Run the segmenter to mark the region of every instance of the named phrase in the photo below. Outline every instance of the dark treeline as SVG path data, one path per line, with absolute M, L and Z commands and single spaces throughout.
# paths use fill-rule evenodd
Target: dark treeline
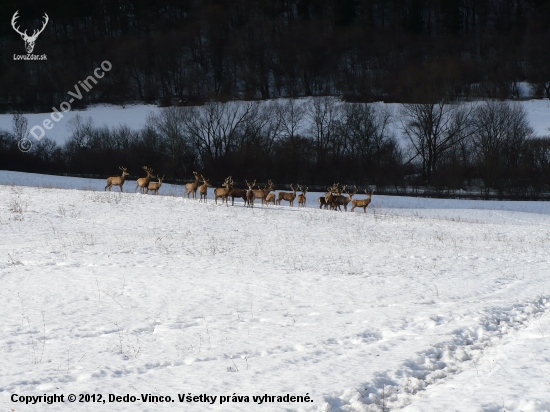
M 19 151 L 18 142 L 29 135 L 25 116 L 14 115 L 13 130 L 0 133 L 0 169 L 59 174 L 108 176 L 118 173 L 118 166 L 126 166 L 133 177 L 143 175 L 142 166 L 149 166 L 172 182 L 191 178 L 194 170 L 219 183 L 230 174 L 235 180 L 254 179 L 264 183 L 271 178 L 280 190 L 282 184 L 296 182 L 307 185 L 325 185 L 335 183 L 377 186 L 378 190 L 423 187 L 440 191 L 461 189 L 505 196 L 531 197 L 550 192 L 550 139 L 534 137 L 523 107 L 517 103 L 490 101 L 475 103 L 434 104 L 426 103 L 403 104 L 394 110 L 384 104 L 344 103 L 330 96 L 304 100 L 291 99 L 272 102 L 210 102 L 201 106 L 165 108 L 150 114 L 142 130 L 133 130 L 123 125 L 112 128 L 97 126 L 91 120 L 78 116 L 69 123 L 71 135 L 63 147 L 59 147 L 46 138 L 36 142 L 28 153 Z
M 83 2 L 64 0 L 54 2 L 4 1 L 0 13 L 0 110 L 49 111 L 63 101 L 77 82 L 89 76 L 102 61 L 109 60 L 114 67 L 78 104 L 105 102 L 123 104 L 128 101 L 193 103 L 207 101 L 267 99 L 282 96 L 339 95 L 348 100 L 367 102 L 377 100 L 404 102 L 438 101 L 442 97 L 452 100 L 474 97 L 501 98 L 518 97 L 518 82 L 527 81 L 534 85 L 534 95 L 550 97 L 550 0 L 195 0 L 110 0 Z M 48 13 L 51 21 L 37 39 L 34 54 L 47 54 L 47 61 L 13 61 L 13 54 L 25 54 L 24 43 L 8 23 L 17 9 L 19 14 L 18 24 L 29 33 L 40 27 L 43 13 Z

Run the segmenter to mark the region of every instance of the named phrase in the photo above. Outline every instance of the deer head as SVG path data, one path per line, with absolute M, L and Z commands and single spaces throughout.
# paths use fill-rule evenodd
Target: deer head
M 248 185 L 249 190 L 253 190 L 254 185 L 255 187 L 256 181 L 255 179 L 254 182 L 251 184 L 246 180 L 245 180 L 247 187 Z
M 127 172 L 127 168 L 123 167 L 119 167 L 119 168 L 122 172 L 122 176 L 124 177 L 130 174 Z
M 200 175 L 200 177 L 203 183 L 203 186 L 207 187 L 211 187 L 210 182 L 209 184 L 209 179 L 207 179 L 202 175 Z
M 31 54 L 33 51 L 36 39 L 46 26 L 49 20 L 48 16 L 45 12 L 43 17 L 45 20 L 41 29 L 39 30 L 34 30 L 33 35 L 28 37 L 26 30 L 24 32 L 20 32 L 19 27 L 16 27 L 16 21 L 18 17 L 18 11 L 16 11 L 12 18 L 12 21 L 11 21 L 13 29 L 19 34 L 20 34 L 22 38 L 25 42 L 25 47 L 28 54 Z

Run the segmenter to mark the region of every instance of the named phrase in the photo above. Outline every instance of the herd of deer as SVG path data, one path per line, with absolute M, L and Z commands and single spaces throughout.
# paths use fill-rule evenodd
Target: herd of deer
M 242 198 L 246 206 L 253 207 L 256 199 L 261 199 L 262 205 L 272 203 L 279 206 L 283 200 L 288 201 L 290 206 L 293 206 L 296 196 L 298 197 L 298 206 L 305 207 L 308 187 L 304 189 L 299 184 L 295 187 L 291 184 L 292 192 L 279 192 L 277 199 L 274 193 L 269 193 L 274 190 L 273 184 L 270 179 L 263 188 L 254 189 L 257 180 L 251 183 L 246 181 L 249 190 L 235 188 L 233 179 L 230 175 L 224 182 L 221 188 L 214 189 L 214 198 L 216 205 L 219 198 L 227 204 L 230 197 L 234 206 L 234 198 Z M 356 185 L 353 192 L 346 190 L 347 185 L 340 187 L 337 183 L 327 189 L 325 195 L 318 198 L 319 208 L 328 208 L 341 211 L 341 205 L 346 212 L 348 204 L 352 204 L 351 212 L 359 206 L 366 214 L 366 208 L 370 204 L 373 191 L 364 190 L 367 198 L 353 201 L 352 197 L 359 192 Z M 200 200 L 206 202 L 208 187 L 212 187 L 208 179 L 194 171 L 195 181 L 185 184 L 185 194 L 190 198 L 191 193 L 195 200 L 197 189 L 199 190 Z M 150 182 L 153 177 L 153 170 L 143 165 L 146 173 L 145 177 L 137 179 L 135 191 L 139 188 L 141 193 L 147 193 L 151 192 L 156 195 L 161 187 L 164 176 L 162 178 L 157 176 L 158 182 Z M 129 173 L 125 167 L 118 167 L 122 171 L 122 175 L 107 178 L 107 184 L 104 190 L 111 190 L 112 186 L 119 186 L 121 192 L 126 177 Z M 297 196 L 296 191 L 302 192 Z

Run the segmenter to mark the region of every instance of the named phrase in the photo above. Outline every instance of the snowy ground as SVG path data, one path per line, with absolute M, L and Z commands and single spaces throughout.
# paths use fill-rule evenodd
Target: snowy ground
M 69 120 L 79 115 L 85 118 L 92 117 L 96 126 L 105 126 L 113 127 L 125 124 L 136 131 L 144 126 L 148 113 L 157 113 L 162 109 L 154 105 L 137 104 L 124 107 L 111 105 L 99 105 L 91 106 L 85 110 L 63 113 L 63 118 L 54 124 L 54 126 L 50 131 L 46 130 L 46 136 L 60 144 L 64 144 L 71 134 L 67 126 Z M 525 108 L 529 122 L 537 136 L 550 136 L 550 100 L 525 100 L 517 102 Z M 42 125 L 44 120 L 50 118 L 50 113 L 25 114 L 29 124 L 29 129 L 36 125 Z M 396 122 L 391 126 L 397 136 L 400 136 L 398 117 L 401 105 L 392 103 L 377 103 L 389 107 L 395 115 Z M 12 114 L 0 114 L 0 129 L 12 131 Z M 307 127 L 307 122 L 304 122 L 301 127 L 303 133 Z M 309 99 L 299 99 L 304 102 Z M 266 104 L 266 102 L 260 102 L 257 104 Z
M 550 411 L 550 204 L 541 202 L 503 202 L 457 201 L 375 196 L 367 212 L 341 213 L 316 209 L 316 194 L 308 194 L 308 208 L 220 206 L 181 198 L 181 187 L 162 186 L 159 196 L 133 194 L 134 182 L 126 182 L 124 194 L 103 192 L 104 181 L 0 172 L 0 263 L 2 332 L 0 336 L 0 404 L 3 411 L 79 410 L 162 411 L 176 410 L 303 411 Z M 100 393 L 107 404 L 73 403 L 27 405 L 10 401 L 12 396 Z M 254 402 L 253 395 L 309 395 L 313 402 Z M 218 396 L 214 404 L 179 402 L 178 394 Z M 171 396 L 173 403 L 142 403 L 139 395 Z M 138 396 L 136 403 L 109 403 L 108 394 Z M 249 396 L 249 402 L 232 402 L 232 395 Z

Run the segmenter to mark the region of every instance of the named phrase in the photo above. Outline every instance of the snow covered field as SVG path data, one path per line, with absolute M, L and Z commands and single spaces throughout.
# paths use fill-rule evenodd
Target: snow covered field
M 374 196 L 367 213 L 339 213 L 316 208 L 316 193 L 308 194 L 308 208 L 223 206 L 183 199 L 181 186 L 162 185 L 159 197 L 132 193 L 136 183 L 127 181 L 124 194 L 103 192 L 104 181 L 0 172 L 0 263 L 2 332 L 0 336 L 0 403 L 2 410 L 29 411 L 79 410 L 156 411 L 234 411 L 550 411 L 550 204 L 541 202 L 503 202 L 461 201 Z M 19 396 L 65 394 L 65 403 L 28 405 L 11 402 L 13 393 Z M 102 394 L 106 403 L 67 403 L 68 394 Z M 252 396 L 309 396 L 313 402 L 261 402 Z M 178 395 L 218 396 L 213 404 L 179 401 Z M 170 396 L 174 403 L 142 403 L 139 395 Z M 137 396 L 136 403 L 109 403 L 109 394 Z M 233 402 L 232 395 L 250 399 Z
M 71 134 L 67 126 L 69 120 L 79 115 L 85 118 L 91 117 L 97 127 L 105 125 L 113 127 L 125 124 L 136 131 L 145 125 L 146 118 L 149 112 L 156 113 L 163 109 L 155 105 L 138 104 L 124 107 L 111 105 L 98 105 L 92 106 L 82 111 L 71 111 L 63 114 L 63 118 L 56 123 L 51 131 L 46 131 L 46 136 L 60 144 L 64 144 Z M 550 136 L 550 100 L 525 100 L 517 102 L 525 108 L 528 120 L 536 136 Z M 50 118 L 50 113 L 24 114 L 28 120 L 29 130 L 35 125 L 41 125 L 44 119 Z M 395 115 L 396 121 L 392 126 L 397 136 L 400 135 L 398 118 L 401 105 L 392 103 L 378 103 L 390 108 Z M 0 114 L 0 129 L 11 131 L 13 114 Z M 301 127 L 308 127 L 306 123 Z M 260 105 L 267 102 L 259 102 Z M 305 98 L 300 100 L 306 102 Z

